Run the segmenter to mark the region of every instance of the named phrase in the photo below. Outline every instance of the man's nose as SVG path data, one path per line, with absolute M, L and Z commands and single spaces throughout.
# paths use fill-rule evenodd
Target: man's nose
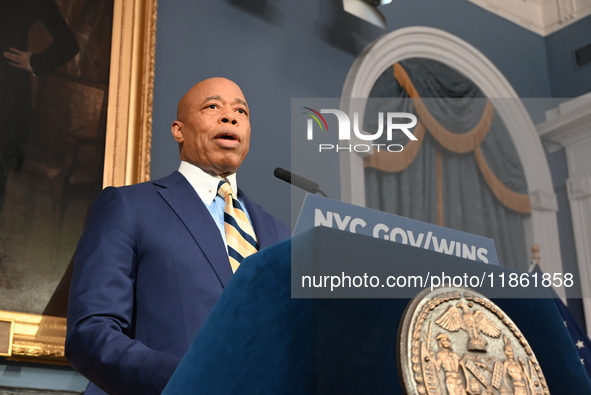
M 234 113 L 231 111 L 227 111 L 220 117 L 221 122 L 226 123 L 232 123 L 230 124 L 235 125 L 237 124 L 237 120 Z

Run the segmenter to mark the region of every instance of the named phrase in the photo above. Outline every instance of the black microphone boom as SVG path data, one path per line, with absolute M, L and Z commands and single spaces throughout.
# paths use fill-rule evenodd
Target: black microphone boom
M 328 197 L 320 188 L 318 184 L 315 182 L 291 172 L 283 168 L 277 167 L 274 171 L 274 176 L 284 181 L 307 191 L 311 193 L 321 193 L 324 197 Z

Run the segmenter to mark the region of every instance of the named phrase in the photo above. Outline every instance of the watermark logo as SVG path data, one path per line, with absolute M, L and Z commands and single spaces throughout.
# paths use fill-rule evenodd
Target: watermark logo
M 319 126 L 321 130 L 324 130 L 324 126 L 328 132 L 328 125 L 324 117 L 317 111 L 311 108 L 307 107 L 303 107 L 303 108 L 312 112 L 302 112 L 313 119 L 308 119 L 307 132 L 307 139 L 312 141 L 313 137 L 313 125 L 312 120 L 316 121 Z
M 411 131 L 417 124 L 417 119 L 415 115 L 405 112 L 398 112 L 378 113 L 378 128 L 376 132 L 372 134 L 366 131 L 362 132 L 359 123 L 359 113 L 353 112 L 353 122 L 351 122 L 350 117 L 343 111 L 335 109 L 321 109 L 317 111 L 309 107 L 302 107 L 308 111 L 303 113 L 311 117 L 307 121 L 307 140 L 314 140 L 314 122 L 318 125 L 321 131 L 325 130 L 328 131 L 328 124 L 325 118 L 322 114 L 332 114 L 336 116 L 338 124 L 338 140 L 344 142 L 351 141 L 352 136 L 351 131 L 358 140 L 367 141 L 375 141 L 381 138 L 385 134 L 386 141 L 392 141 L 394 131 L 400 130 L 410 141 L 416 141 L 417 139 Z M 399 152 L 403 150 L 404 146 L 400 144 L 387 144 L 383 143 L 361 144 L 346 144 L 344 145 L 340 144 L 319 144 L 319 152 L 330 151 L 369 152 L 373 150 L 386 150 L 390 152 Z

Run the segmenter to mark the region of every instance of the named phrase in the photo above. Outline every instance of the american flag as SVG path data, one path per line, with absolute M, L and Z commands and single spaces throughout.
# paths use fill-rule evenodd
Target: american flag
M 563 303 L 561 299 L 556 296 L 554 299 L 569 334 L 579 354 L 580 359 L 590 379 L 591 379 L 591 341 L 587 336 L 585 332 L 574 318 L 567 306 Z
M 554 300 L 573 343 L 577 350 L 581 361 L 589 378 L 591 379 L 591 341 L 583 329 L 579 324 L 569 309 L 551 287 L 550 290 Z M 533 263 L 530 269 L 530 273 L 538 272 L 541 276 L 542 272 L 538 264 Z

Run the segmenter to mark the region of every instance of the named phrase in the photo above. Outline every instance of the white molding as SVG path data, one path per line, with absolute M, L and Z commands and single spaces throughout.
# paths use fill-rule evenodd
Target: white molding
M 427 58 L 439 61 L 462 73 L 473 81 L 490 98 L 507 98 L 495 101 L 495 109 L 507 126 L 523 164 L 530 194 L 539 198 L 540 204 L 533 207 L 532 217 L 524 224 L 528 246 L 524 246 L 529 253 L 529 245 L 536 243 L 541 246 L 543 253 L 543 269 L 548 272 L 562 272 L 562 266 L 555 210 L 557 205 L 547 161 L 537 132 L 528 113 L 512 87 L 502 74 L 480 51 L 459 38 L 439 29 L 417 26 L 396 30 L 380 38 L 365 48 L 352 65 L 345 82 L 341 98 L 341 110 L 350 113 L 355 109 L 350 98 L 367 98 L 376 80 L 385 70 L 396 62 L 413 57 Z M 340 155 L 341 181 L 341 199 L 347 202 L 365 206 L 365 194 L 362 158 L 356 155 Z M 563 290 L 557 290 L 561 296 L 565 296 Z
M 583 298 L 583 303 L 585 314 L 585 320 L 587 329 L 587 333 L 591 333 L 591 238 L 591 196 L 587 195 L 586 197 L 580 196 L 574 199 L 570 199 L 574 236 L 575 234 L 575 246 L 577 257 L 581 290 Z M 589 179 L 585 180 L 588 186 Z
M 546 112 L 547 121 L 537 125 L 537 129 L 540 136 L 545 143 L 554 143 L 547 146 L 551 153 L 565 147 L 573 146 L 587 140 L 591 140 L 591 94 L 587 94 L 563 103 L 554 109 Z
M 568 168 L 569 178 L 566 183 L 570 205 L 581 289 L 588 333 L 591 331 L 591 157 L 589 153 L 591 146 L 591 93 L 562 103 L 554 109 L 546 113 L 547 120 L 537 126 L 542 141 L 551 143 L 565 149 Z
M 467 0 L 489 11 L 522 27 L 538 34 L 542 36 L 546 36 L 559 30 L 591 14 L 591 2 L 588 0 Z
M 591 174 L 589 173 L 581 177 L 571 178 L 567 179 L 567 188 L 569 200 L 576 200 L 587 199 L 591 198 Z
M 532 209 L 538 211 L 545 211 L 558 212 L 558 206 L 555 193 L 542 190 L 536 190 L 529 192 Z

